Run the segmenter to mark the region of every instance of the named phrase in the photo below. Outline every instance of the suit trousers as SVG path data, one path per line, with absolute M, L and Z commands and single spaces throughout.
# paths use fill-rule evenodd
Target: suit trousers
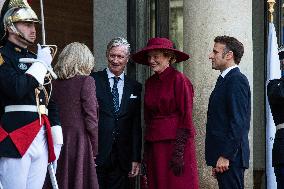
M 219 189 L 244 189 L 244 176 L 245 168 L 244 168 L 237 166 L 233 165 L 228 167 L 230 169 L 222 173 L 217 173 L 216 175 L 219 187 Z
M 4 189 L 38 189 L 42 188 L 45 178 L 47 170 L 48 160 L 48 149 L 47 145 L 45 127 L 43 126 L 22 158 L 14 158 L 0 157 L 0 181 Z
M 108 158 L 102 166 L 97 166 L 96 168 L 99 186 L 100 189 L 130 189 L 130 184 L 128 176 L 128 172 L 127 172 L 121 168 L 118 157 L 116 147 L 117 149 L 115 142 L 112 149 L 112 150 Z
M 284 165 L 279 165 L 281 166 L 275 166 L 274 169 L 275 174 L 277 183 L 277 189 L 284 189 Z

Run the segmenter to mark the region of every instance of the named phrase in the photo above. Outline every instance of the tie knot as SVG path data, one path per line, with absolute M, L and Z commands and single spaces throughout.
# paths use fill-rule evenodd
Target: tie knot
M 120 77 L 113 77 L 114 81 L 114 83 L 118 83 L 118 82 L 120 79 Z

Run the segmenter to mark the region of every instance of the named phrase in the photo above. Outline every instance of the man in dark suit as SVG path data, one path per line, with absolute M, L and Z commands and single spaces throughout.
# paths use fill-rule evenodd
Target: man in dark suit
M 205 147 L 205 157 L 207 165 L 212 167 L 212 174 L 217 178 L 218 184 L 220 189 L 244 189 L 244 172 L 249 166 L 249 144 L 248 135 L 250 126 L 251 106 L 251 96 L 249 84 L 246 76 L 241 73 L 238 67 L 239 64 L 244 52 L 243 44 L 233 37 L 225 36 L 217 36 L 214 41 L 215 42 L 213 50 L 209 55 L 209 58 L 212 62 L 212 69 L 219 70 L 221 72 L 214 89 L 211 94 L 209 101 L 207 116 Z
M 96 158 L 98 180 L 100 189 L 125 189 L 129 188 L 129 177 L 134 177 L 138 175 L 141 158 L 141 143 L 142 138 L 141 133 L 141 84 L 127 77 L 124 72 L 125 67 L 129 59 L 130 51 L 130 46 L 126 39 L 119 37 L 111 40 L 107 47 L 106 55 L 108 62 L 108 66 L 105 70 L 90 74 L 94 77 L 96 84 L 96 93 L 99 106 L 99 139 L 98 154 Z

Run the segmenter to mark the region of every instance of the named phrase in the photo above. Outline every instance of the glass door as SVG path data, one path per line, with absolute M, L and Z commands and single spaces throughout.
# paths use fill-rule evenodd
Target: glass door
M 182 51 L 183 49 L 183 0 L 149 0 L 149 25 L 150 37 L 164 37 L 168 38 L 174 42 L 175 46 L 175 48 Z M 183 63 L 181 62 L 182 63 L 177 63 L 173 65 L 177 69 L 182 72 L 183 70 Z
M 169 38 L 174 42 L 176 50 L 177 49 L 183 51 L 183 0 L 170 0 L 169 5 L 170 9 L 169 14 Z M 183 72 L 183 62 L 178 63 L 174 64 L 174 67 L 180 71 Z

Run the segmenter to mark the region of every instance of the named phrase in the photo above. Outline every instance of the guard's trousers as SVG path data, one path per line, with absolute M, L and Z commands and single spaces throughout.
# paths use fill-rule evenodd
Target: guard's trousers
M 46 137 L 45 127 L 43 126 L 35 138 L 27 151 L 22 158 L 12 158 L 0 157 L 0 181 L 4 189 L 42 189 L 47 170 L 48 160 L 48 149 Z

